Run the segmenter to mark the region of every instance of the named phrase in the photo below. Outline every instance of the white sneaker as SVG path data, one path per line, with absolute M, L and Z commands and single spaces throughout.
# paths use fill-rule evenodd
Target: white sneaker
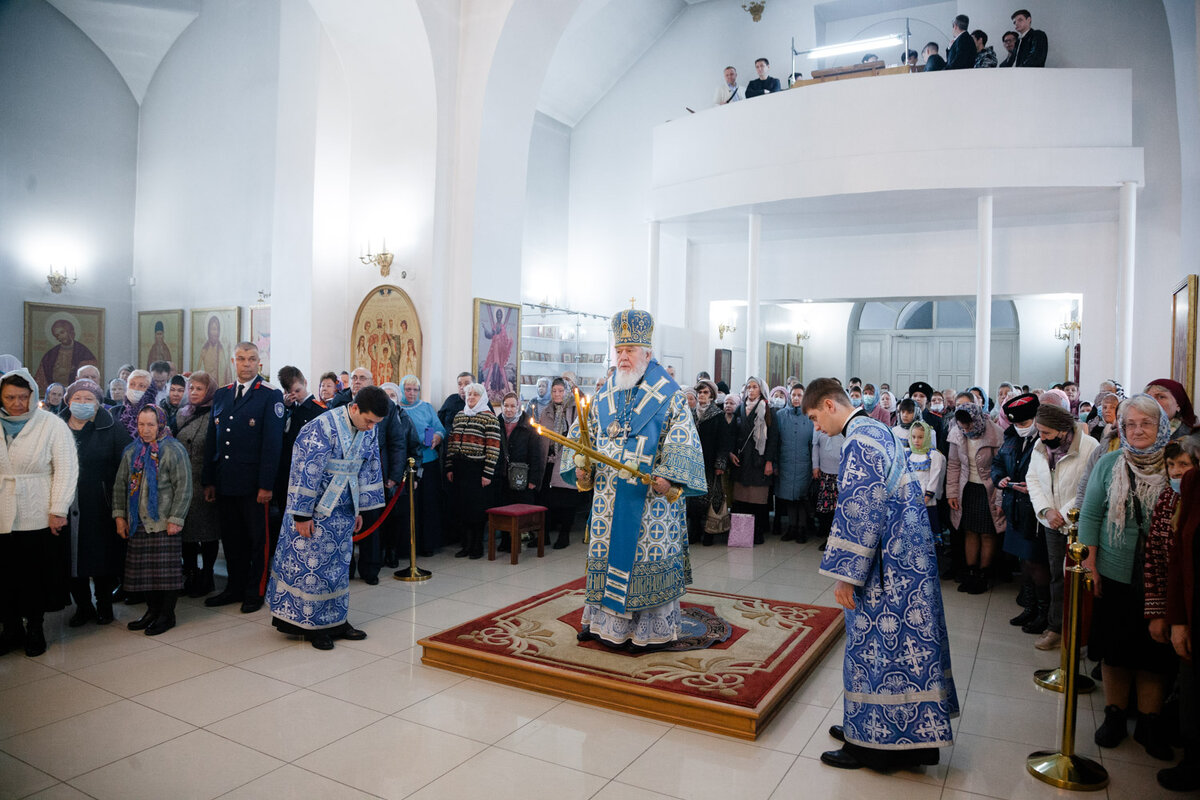
M 1035 648 L 1045 651 L 1057 649 L 1060 647 L 1062 639 L 1061 634 L 1053 631 L 1047 630 L 1034 643 Z

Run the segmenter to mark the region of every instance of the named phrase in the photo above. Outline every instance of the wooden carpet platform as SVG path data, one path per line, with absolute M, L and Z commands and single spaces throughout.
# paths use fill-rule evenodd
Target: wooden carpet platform
M 597 706 L 745 739 L 755 740 L 843 633 L 841 609 L 784 602 L 692 588 L 681 603 L 706 608 L 732 625 L 733 633 L 727 641 L 699 650 L 634 654 L 613 650 L 593 642 L 579 644 L 575 638 L 582 614 L 583 584 L 582 578 L 421 640 L 423 664 Z

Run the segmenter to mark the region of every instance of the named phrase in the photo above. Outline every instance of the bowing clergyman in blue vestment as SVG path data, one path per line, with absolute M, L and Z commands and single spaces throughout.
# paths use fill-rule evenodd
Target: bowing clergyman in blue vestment
M 593 449 L 630 467 L 629 471 L 586 460 L 571 450 L 564 452 L 560 468 L 564 479 L 582 489 L 595 488 L 587 532 L 586 595 L 580 640 L 593 639 L 611 646 L 651 649 L 677 640 L 681 630 L 680 599 L 691 581 L 684 497 L 704 495 L 707 489 L 701 445 L 683 391 L 651 354 L 653 320 L 647 312 L 631 309 L 616 314 L 612 319 L 617 368 L 590 403 L 586 419 Z M 635 470 L 651 475 L 654 481 L 649 486 L 632 474 Z M 569 433 L 573 439 L 580 435 L 578 419 Z M 673 501 L 667 496 L 676 489 L 682 490 Z
M 353 536 L 362 526 L 361 512 L 385 505 L 379 448 L 375 426 L 388 412 L 388 397 L 382 388 L 369 386 L 361 388 L 351 404 L 330 410 L 305 425 L 297 436 L 293 451 L 284 522 L 274 556 L 266 595 L 274 627 L 287 634 L 305 636 L 317 650 L 333 649 L 333 639 L 365 640 L 366 633 L 352 627 L 347 620 L 349 601 L 349 566 L 353 549 Z
M 938 748 L 953 744 L 950 719 L 958 713 L 934 542 L 918 476 L 909 470 L 902 444 L 887 426 L 854 407 L 840 383 L 832 379 L 817 379 L 809 385 L 801 407 L 817 427 L 829 436 L 844 434 L 834 520 L 820 566 L 820 573 L 835 580 L 835 599 L 845 609 L 844 724 L 831 728 L 830 736 L 843 742 L 841 749 L 824 753 L 820 759 L 828 765 L 850 769 L 866 766 L 882 770 L 938 763 Z

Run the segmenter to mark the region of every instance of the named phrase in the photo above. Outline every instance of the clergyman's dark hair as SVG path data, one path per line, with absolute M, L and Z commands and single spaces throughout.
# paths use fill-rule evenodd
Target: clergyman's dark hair
M 361 412 L 368 413 L 381 418 L 386 417 L 389 411 L 389 404 L 390 400 L 385 391 L 381 388 L 373 386 L 365 386 L 354 396 L 354 403 Z

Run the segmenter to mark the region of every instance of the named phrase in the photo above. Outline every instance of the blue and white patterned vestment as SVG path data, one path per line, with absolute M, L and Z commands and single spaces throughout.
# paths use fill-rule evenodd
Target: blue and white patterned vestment
M 353 547 L 353 529 L 359 512 L 381 507 L 385 504 L 376 428 L 360 432 L 353 427 L 345 405 L 323 414 L 302 427 L 294 446 L 285 514 L 272 565 L 266 597 L 271 614 L 281 621 L 305 630 L 315 631 L 339 626 L 346 622 L 349 603 L 349 568 Z M 301 537 L 295 530 L 295 516 L 311 517 L 314 524 L 311 538 Z
M 691 580 L 684 497 L 706 495 L 707 487 L 702 450 L 685 394 L 658 362 L 651 359 L 641 383 L 633 390 L 615 390 L 612 377 L 593 399 L 587 419 L 593 447 L 609 457 L 685 488 L 683 494 L 673 503 L 634 477 L 622 478 L 619 471 L 601 463 L 592 465 L 594 494 L 588 525 L 587 582 L 583 626 L 612 645 L 630 641 L 638 645 L 659 644 L 679 638 L 681 625 L 679 601 Z M 568 450 L 561 461 L 561 473 L 566 482 L 576 485 L 574 450 Z M 578 421 L 569 432 L 572 439 L 579 435 Z
M 837 507 L 820 569 L 821 574 L 855 585 L 855 609 L 845 611 L 846 642 L 844 664 L 844 729 L 847 742 L 876 749 L 895 750 L 948 746 L 953 743 L 949 719 L 958 714 L 958 701 L 951 671 L 950 654 L 933 537 L 918 476 L 909 470 L 902 444 L 887 426 L 861 413 L 848 421 L 838 477 Z

